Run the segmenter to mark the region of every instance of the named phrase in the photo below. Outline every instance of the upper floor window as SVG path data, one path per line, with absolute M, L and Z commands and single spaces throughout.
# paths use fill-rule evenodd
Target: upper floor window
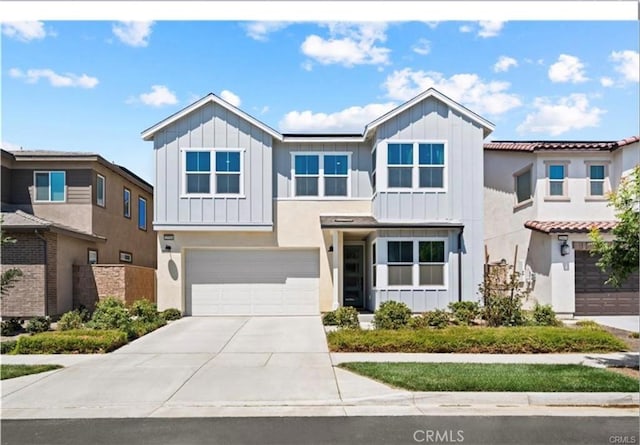
M 106 196 L 105 183 L 105 177 L 99 174 L 98 173 L 96 183 L 96 203 L 98 206 L 105 207 Z
M 387 143 L 388 188 L 409 188 L 442 189 L 445 183 L 445 144 L 441 142 L 411 142 L 407 143 Z
M 131 191 L 125 187 L 123 190 L 123 216 L 127 218 L 131 218 Z
M 218 151 L 216 154 L 216 193 L 221 194 L 240 194 L 240 178 L 241 174 L 240 157 L 240 151 Z
M 413 182 L 412 178 L 413 162 L 413 144 L 408 144 L 390 143 L 387 145 L 388 153 L 388 157 L 387 161 L 388 167 L 388 188 L 411 188 Z
M 320 197 L 349 196 L 349 155 L 345 153 L 309 154 L 293 154 L 293 170 L 294 190 L 295 196 L 316 196 Z
M 516 200 L 518 204 L 522 203 L 531 199 L 532 197 L 532 171 L 530 166 L 526 170 L 519 172 L 514 175 L 515 181 Z
M 142 230 L 147 230 L 147 202 L 145 198 L 139 196 L 138 201 L 138 228 Z
M 545 161 L 548 186 L 547 184 L 547 198 L 556 198 L 567 199 L 568 197 L 567 182 L 567 175 L 569 163 L 568 161 Z
M 36 171 L 34 174 L 35 192 L 35 201 L 46 202 L 64 202 L 66 199 L 66 173 L 63 171 L 52 171 L 40 172 Z
M 186 179 L 186 194 L 206 194 L 210 193 L 211 173 L 211 155 L 209 151 L 188 151 L 186 154 L 186 167 L 185 171 Z
M 419 186 L 422 188 L 443 188 L 444 170 L 444 144 L 440 143 L 431 143 L 429 144 L 419 144 Z
M 606 165 L 597 165 L 593 164 L 589 166 L 589 195 L 593 197 L 603 197 L 605 192 L 605 187 Z

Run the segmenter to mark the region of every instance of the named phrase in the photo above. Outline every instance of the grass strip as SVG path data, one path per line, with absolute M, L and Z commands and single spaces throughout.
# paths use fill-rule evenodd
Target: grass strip
M 500 327 L 496 328 L 455 326 L 442 329 L 361 330 L 349 329 L 337 330 L 326 335 L 331 352 L 404 352 L 427 353 L 504 353 L 508 354 L 525 353 L 601 352 L 626 351 L 628 346 L 613 335 L 601 329 L 557 327 Z
M 338 365 L 340 367 L 393 386 L 413 391 L 455 391 L 466 392 L 471 391 L 494 392 L 639 392 L 639 382 L 632 378 L 603 369 L 577 365 L 513 364 L 436 363 L 387 363 L 349 362 Z
M 24 365 L 6 364 L 2 364 L 0 367 L 0 380 L 10 379 L 27 375 L 39 373 L 62 368 L 62 366 L 58 365 L 43 364 L 37 365 Z

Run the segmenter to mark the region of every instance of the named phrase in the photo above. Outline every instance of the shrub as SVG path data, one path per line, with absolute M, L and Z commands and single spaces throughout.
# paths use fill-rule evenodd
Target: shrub
M 322 319 L 323 325 L 328 326 L 333 326 L 337 325 L 337 322 L 336 315 L 335 311 L 331 311 L 324 314 L 323 313 Z
M 81 314 L 78 310 L 74 310 L 65 313 L 62 315 L 57 324 L 59 330 L 64 331 L 77 329 L 81 329 L 83 326 L 83 319 Z
M 372 322 L 374 327 L 377 329 L 398 329 L 406 327 L 411 317 L 411 310 L 406 304 L 396 301 L 390 300 L 382 303 L 375 312 Z
M 352 307 L 341 307 L 335 310 L 335 317 L 337 326 L 341 328 L 355 329 L 359 329 L 360 325 L 357 310 Z
M 133 302 L 129 311 L 131 316 L 137 317 L 138 320 L 142 320 L 144 322 L 155 322 L 159 320 L 160 316 L 158 312 L 155 304 L 145 299 L 140 299 Z
M 12 336 L 22 331 L 22 325 L 20 321 L 16 318 L 12 318 L 1 322 L 1 336 Z
M 556 315 L 551 306 L 552 305 L 540 305 L 536 302 L 533 313 L 533 324 L 539 326 L 557 326 L 562 323 L 557 320 Z
M 454 320 L 461 325 L 468 325 L 472 324 L 474 320 L 479 316 L 480 310 L 478 302 L 470 301 L 460 301 L 458 302 L 450 303 L 448 306 L 452 312 Z
M 638 332 L 633 332 L 629 334 L 629 338 L 633 338 L 636 339 L 640 338 L 640 333 Z
M 166 320 L 162 318 L 158 318 L 157 320 L 149 322 L 138 319 L 134 320 L 129 327 L 126 333 L 129 340 L 132 340 L 143 336 L 167 324 Z
M 13 352 L 15 348 L 17 341 L 15 340 L 10 340 L 12 341 L 8 341 L 0 343 L 0 353 L 3 354 L 9 354 Z
M 515 271 L 512 267 L 505 264 L 488 266 L 484 276 L 484 280 L 479 289 L 483 297 L 484 306 L 481 312 L 482 318 L 486 320 L 488 326 L 515 326 L 524 325 L 526 321 L 522 309 L 522 301 L 526 299 L 530 292 L 528 288 L 522 285 L 520 277 L 521 274 Z
M 90 321 L 86 326 L 96 329 L 102 330 L 119 329 L 128 332 L 131 324 L 131 320 L 129 312 L 122 301 L 112 297 L 108 297 L 98 302 Z
M 164 320 L 169 321 L 180 319 L 182 316 L 181 311 L 175 308 L 168 308 L 161 313 L 161 316 Z
M 35 334 L 48 331 L 50 328 L 51 322 L 49 317 L 38 316 L 40 317 L 35 317 L 29 320 L 27 327 L 27 332 L 32 333 L 30 334 Z
M 415 329 L 419 329 L 431 327 L 439 329 L 446 327 L 449 323 L 450 319 L 450 315 L 446 312 L 442 310 L 436 309 L 437 310 L 429 311 L 425 312 L 418 316 L 414 317 L 409 320 L 409 327 Z
M 127 334 L 118 330 L 88 330 L 83 330 L 58 331 L 41 333 L 30 336 L 24 336 L 19 338 L 16 344 L 14 352 L 18 354 L 50 354 L 73 353 L 105 353 L 114 350 L 127 343 Z

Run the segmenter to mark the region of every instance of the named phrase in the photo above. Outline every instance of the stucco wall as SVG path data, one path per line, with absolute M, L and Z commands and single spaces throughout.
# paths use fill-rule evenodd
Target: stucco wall
M 249 248 L 271 247 L 294 248 L 312 247 L 320 249 L 320 276 L 319 287 L 321 312 L 330 310 L 333 296 L 332 261 L 333 255 L 327 252 L 332 242 L 331 234 L 322 232 L 320 225 L 320 214 L 370 214 L 371 204 L 369 200 L 335 201 L 324 201 L 320 202 L 287 200 L 288 201 L 276 201 L 275 207 L 276 223 L 276 232 L 158 232 L 158 267 L 157 272 L 158 306 L 160 310 L 172 307 L 184 310 L 184 249 L 214 247 Z M 166 233 L 174 234 L 174 240 L 165 242 L 162 236 Z M 171 252 L 162 250 L 167 243 L 171 245 Z

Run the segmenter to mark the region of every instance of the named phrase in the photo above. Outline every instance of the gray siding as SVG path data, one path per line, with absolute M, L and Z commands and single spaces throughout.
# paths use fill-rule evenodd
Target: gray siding
M 372 194 L 371 179 L 372 162 L 371 157 L 371 145 L 362 143 L 312 143 L 276 142 L 274 156 L 274 184 L 275 196 L 279 198 L 293 197 L 291 172 L 292 166 L 291 152 L 320 152 L 324 153 L 337 152 L 351 153 L 351 163 L 350 168 L 351 178 L 351 198 L 370 198 Z
M 217 104 L 210 103 L 191 113 L 158 133 L 154 137 L 156 160 L 156 174 L 154 204 L 155 224 L 177 224 L 207 226 L 235 224 L 258 225 L 272 225 L 272 173 L 271 169 L 272 147 L 272 139 L 270 135 Z M 190 196 L 182 194 L 184 165 L 181 150 L 188 148 L 202 148 L 211 149 L 240 148 L 245 149 L 243 161 L 243 181 L 244 195 L 240 197 Z

